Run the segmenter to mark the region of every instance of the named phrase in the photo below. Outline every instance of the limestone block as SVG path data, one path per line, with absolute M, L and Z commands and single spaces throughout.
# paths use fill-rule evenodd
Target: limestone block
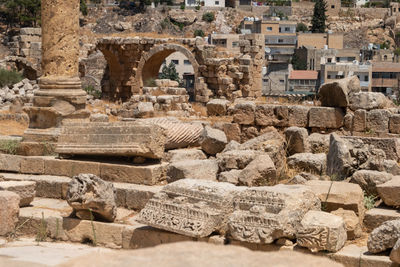
M 262 126 L 273 126 L 275 121 L 275 106 L 273 105 L 266 104 L 262 105 L 257 105 L 255 112 L 255 121 L 257 125 Z
M 308 125 L 308 116 L 310 108 L 309 106 L 290 106 L 288 107 L 289 111 L 289 120 L 288 124 L 291 126 L 303 127 L 307 127 Z
M 250 125 L 254 123 L 255 117 L 255 113 L 256 105 L 252 102 L 245 102 L 237 104 L 236 104 L 233 111 L 233 119 L 236 123 L 244 125 Z
M 4 236 L 14 231 L 16 224 L 18 221 L 19 209 L 20 197 L 16 193 L 8 191 L 0 191 L 0 236 Z
M 377 186 L 391 180 L 394 177 L 391 174 L 384 172 L 369 170 L 359 170 L 354 173 L 350 181 L 350 182 L 358 184 L 365 191 L 367 195 L 372 195 L 376 196 L 378 195 Z
M 347 233 L 347 238 L 348 240 L 352 240 L 360 237 L 362 233 L 362 229 L 361 227 L 359 218 L 357 216 L 354 211 L 349 210 L 345 210 L 341 208 L 330 213 L 340 217 L 344 220 L 345 224 L 345 228 Z
M 206 160 L 187 160 L 176 162 L 169 164 L 167 171 L 167 182 L 173 182 L 182 179 L 186 179 L 191 178 L 189 179 L 209 180 L 216 181 L 217 179 L 218 165 L 217 161 L 212 159 Z
M 307 129 L 294 126 L 286 129 L 284 132 L 286 138 L 287 148 L 289 155 L 292 155 L 296 153 L 300 153 L 309 152 L 310 150 L 309 144 L 307 139 L 308 137 L 308 133 Z
M 2 171 L 6 171 L 15 172 L 19 173 L 21 168 L 21 163 L 22 157 L 15 155 L 4 154 L 0 154 L 0 170 Z
M 306 213 L 310 210 L 320 210 L 320 202 L 313 192 L 304 186 L 298 185 L 280 185 L 282 184 L 271 187 L 260 187 L 246 188 L 237 191 L 233 199 L 235 210 L 229 217 L 228 224 L 230 236 L 236 240 L 252 243 L 268 244 L 279 238 L 286 238 L 293 239 L 300 225 L 301 220 Z
M 309 113 L 309 124 L 308 126 L 312 128 L 324 128 L 337 129 L 343 126 L 344 115 L 343 110 L 339 108 L 319 107 L 311 107 Z
M 217 157 L 218 164 L 221 171 L 226 171 L 234 169 L 243 169 L 252 161 L 259 155 L 263 153 L 262 152 L 254 150 L 229 150 L 218 154 Z
M 276 181 L 276 169 L 274 163 L 268 155 L 257 155 L 255 159 L 248 164 L 239 175 L 239 180 L 240 184 L 248 186 L 259 186 L 271 184 Z
M 21 161 L 21 168 L 20 172 L 22 173 L 33 174 L 44 174 L 44 158 L 42 157 L 23 157 Z
M 339 182 L 323 181 L 311 180 L 306 182 L 306 185 L 310 187 L 313 192 L 320 198 L 322 205 L 327 212 L 333 211 L 342 208 L 346 210 L 353 210 L 357 215 L 360 219 L 360 222 L 362 222 L 364 217 L 365 210 L 364 205 L 364 195 L 362 190 L 359 185 L 345 182 Z
M 3 190 L 10 191 L 16 193 L 20 198 L 19 206 L 22 207 L 27 206 L 32 202 L 34 198 L 36 193 L 35 189 L 36 187 L 36 183 L 32 181 L 3 181 L 5 182 L 0 182 L 0 191 Z
M 210 155 L 214 155 L 222 151 L 225 147 L 228 142 L 225 134 L 223 131 L 206 126 L 203 131 L 200 137 L 199 141 L 203 151 Z
M 239 124 L 235 123 L 225 123 L 223 127 L 223 129 L 227 138 L 229 142 L 233 140 L 239 142 L 240 142 L 241 128 L 240 130 Z
M 282 127 L 286 127 L 289 126 L 289 110 L 288 106 L 287 106 L 280 105 L 276 106 L 274 110 L 275 116 L 274 126 Z
M 351 174 L 351 164 L 352 160 L 349 148 L 346 142 L 340 137 L 336 134 L 331 134 L 330 139 L 329 152 L 327 156 L 327 175 L 336 175 L 336 178 L 342 179 L 346 177 Z
M 115 193 L 115 189 L 112 183 L 107 182 L 92 174 L 81 174 L 72 178 L 68 186 L 67 196 L 66 199 L 68 203 L 74 210 L 76 216 L 81 219 L 90 220 L 94 219 L 101 220 L 105 220 L 111 222 L 115 220 L 117 214 L 117 210 Z
M 164 130 L 156 125 L 132 122 L 104 123 L 92 123 L 68 124 L 64 126 L 58 140 L 56 152 L 60 154 L 102 155 L 113 156 L 137 156 L 158 159 L 163 157 L 165 144 L 167 140 L 166 134 Z
M 219 174 L 218 179 L 219 182 L 225 182 L 230 183 L 236 185 L 240 184 L 239 183 L 239 178 L 242 171 L 243 170 L 237 170 L 233 169 L 233 170 L 222 172 Z
M 351 95 L 349 101 L 350 99 L 350 109 L 354 111 L 360 109 L 370 110 L 375 109 L 381 109 L 385 108 L 387 101 L 387 100 L 384 94 L 377 92 L 359 92 Z
M 391 114 L 388 110 L 384 110 L 383 109 L 379 110 L 370 110 L 367 114 L 366 129 L 375 133 L 380 132 L 385 132 L 385 133 L 389 131 L 389 119 L 391 115 Z
M 400 143 L 398 139 L 399 138 L 386 138 L 366 137 L 346 136 L 341 138 L 345 139 L 343 140 L 347 140 L 351 143 L 356 143 L 361 141 L 364 145 L 370 145 L 376 148 L 383 150 L 386 156 L 386 159 L 391 160 L 399 161 L 400 157 Z
M 394 160 L 384 160 L 383 167 L 384 165 L 384 171 L 393 175 L 400 175 L 400 167 L 398 163 Z
M 48 175 L 61 176 L 74 177 L 72 176 L 78 175 L 82 173 L 89 173 L 100 176 L 100 162 L 84 161 L 67 160 L 53 159 L 44 159 L 44 174 Z
M 321 175 L 325 173 L 326 172 L 326 168 L 327 160 L 326 154 L 322 153 L 317 154 L 307 153 L 298 153 L 291 156 L 287 159 L 288 166 L 293 169 L 305 171 Z
M 306 213 L 303 218 L 301 222 L 301 226 L 297 234 L 297 243 L 301 246 L 309 248 L 313 252 L 317 252 L 323 250 L 334 252 L 339 251 L 344 245 L 347 239 L 347 235 L 344 221 L 341 217 L 328 213 L 320 211 L 313 211 L 313 210 Z
M 363 109 L 359 109 L 354 112 L 353 121 L 352 131 L 359 132 L 365 132 L 366 128 L 366 125 L 367 111 Z
M 400 219 L 400 213 L 396 210 L 390 208 L 384 207 L 379 207 L 377 208 L 373 208 L 367 211 L 364 218 L 363 224 L 366 228 L 368 232 L 370 232 L 374 229 L 378 227 L 385 222 L 393 220 Z
M 141 210 L 140 215 L 139 222 L 149 225 L 153 227 L 193 237 L 204 237 L 208 236 L 213 232 L 226 232 L 226 227 L 225 222 L 228 213 L 232 212 L 233 192 L 237 189 L 234 185 L 227 183 L 223 183 L 201 180 L 187 179 L 183 179 L 167 185 L 148 202 L 145 208 Z
M 311 152 L 315 154 L 320 153 L 328 153 L 329 149 L 330 137 L 330 135 L 326 134 L 312 133 L 312 134 L 308 136 L 308 140 L 307 140 L 310 145 L 310 148 Z
M 368 245 L 368 251 L 372 253 L 378 253 L 394 247 L 397 241 L 400 237 L 400 220 L 394 220 L 390 221 L 387 221 L 382 224 L 371 232 L 368 238 L 367 247 Z
M 214 99 L 210 101 L 209 101 L 206 106 L 207 106 L 207 112 L 208 116 L 222 116 L 226 115 L 228 105 L 230 104 L 230 101 L 222 99 Z
M 361 89 L 359 80 L 356 76 L 352 76 L 347 78 L 325 83 L 320 87 L 318 96 L 322 106 L 333 107 L 347 107 L 349 104 L 349 95 L 360 91 Z
M 389 119 L 389 132 L 392 133 L 396 134 L 400 134 L 400 114 L 392 114 Z
M 90 117 L 90 121 L 93 122 L 107 122 L 109 121 L 109 117 L 105 114 L 91 114 Z
M 380 184 L 377 185 L 376 188 L 379 195 L 385 204 L 389 206 L 393 206 L 397 207 L 400 206 L 400 193 L 399 195 L 400 189 L 400 176 L 395 176 L 390 180 L 384 183 Z
M 207 157 L 203 152 L 202 150 L 198 149 L 175 149 L 177 150 L 172 150 L 168 151 L 166 157 L 166 161 L 171 162 L 177 162 L 185 160 L 202 160 L 207 159 Z

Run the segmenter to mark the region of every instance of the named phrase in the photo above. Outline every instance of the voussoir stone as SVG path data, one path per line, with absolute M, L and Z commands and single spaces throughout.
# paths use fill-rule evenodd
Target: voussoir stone
M 117 213 L 117 209 L 115 197 L 115 189 L 112 183 L 104 181 L 95 175 L 91 174 L 79 174 L 81 175 L 74 176 L 68 185 L 68 187 L 66 199 L 69 205 L 73 208 L 75 213 L 78 218 L 87 220 L 96 219 L 104 220 L 112 222 L 115 220 Z
M 390 220 L 392 221 L 387 221 L 382 224 L 371 232 L 368 238 L 367 247 L 368 245 L 368 251 L 372 253 L 379 253 L 394 247 L 397 241 L 400 237 L 400 220 Z
M 297 236 L 297 242 L 300 246 L 309 248 L 313 252 L 324 250 L 335 252 L 339 251 L 344 245 L 347 239 L 347 235 L 344 220 L 339 216 L 325 212 L 311 210 L 305 214 L 301 222 L 301 226 L 298 231 Z
M 30 181 L 3 181 L 5 182 L 0 182 L 0 190 L 5 190 L 13 192 L 19 195 L 20 197 L 20 204 L 19 202 L 20 207 L 28 206 L 33 200 L 35 196 L 36 192 L 35 187 L 36 189 L 36 182 Z
M 210 155 L 214 155 L 224 150 L 224 149 L 228 142 L 225 134 L 223 131 L 206 126 L 203 131 L 200 137 L 200 143 L 203 151 L 208 154 Z

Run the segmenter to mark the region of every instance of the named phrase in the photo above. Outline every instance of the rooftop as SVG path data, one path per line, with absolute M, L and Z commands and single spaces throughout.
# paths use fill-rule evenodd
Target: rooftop
M 317 80 L 318 78 L 318 72 L 316 71 L 298 70 L 292 70 L 290 74 L 289 79 L 296 80 Z

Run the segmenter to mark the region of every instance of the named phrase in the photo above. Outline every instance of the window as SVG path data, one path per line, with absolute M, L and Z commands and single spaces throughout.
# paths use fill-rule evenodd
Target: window
M 369 81 L 369 77 L 368 76 L 364 76 L 364 81 L 367 82 Z
M 184 65 L 191 65 L 190 61 L 188 60 L 184 60 Z
M 219 5 L 219 1 L 215 1 L 215 5 Z
M 278 81 L 282 84 L 284 84 L 284 80 L 280 80 Z
M 328 58 L 327 61 L 329 63 L 333 62 L 332 61 L 332 58 Z
M 278 39 L 278 43 L 283 43 L 285 41 L 282 39 Z
M 285 27 L 285 32 L 290 32 L 290 27 Z
M 272 31 L 272 27 L 267 27 L 267 31 Z
M 331 5 L 331 9 L 335 9 L 335 5 Z
M 171 62 L 175 64 L 175 65 L 179 65 L 179 60 L 171 60 Z
M 388 57 L 387 55 L 384 55 L 384 59 L 385 61 L 389 58 Z
M 239 42 L 232 42 L 232 48 L 235 48 L 239 46 Z

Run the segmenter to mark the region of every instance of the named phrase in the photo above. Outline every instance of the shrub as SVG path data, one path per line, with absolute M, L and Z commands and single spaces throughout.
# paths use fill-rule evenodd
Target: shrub
M 198 5 L 194 8 L 197 10 L 200 10 L 200 5 Z
M 204 32 L 200 29 L 198 29 L 194 31 L 194 37 L 201 36 L 199 37 L 204 37 Z
M 185 4 L 181 4 L 180 8 L 181 10 L 185 10 Z
M 84 90 L 88 95 L 92 95 L 95 99 L 100 99 L 102 94 L 102 92 L 100 90 L 96 89 L 91 85 L 89 85 L 84 88 Z
M 210 12 L 206 12 L 205 14 L 204 12 L 202 19 L 204 20 L 202 21 L 210 22 L 214 21 L 215 17 L 214 13 Z
M 11 140 L 2 140 L 4 141 L 0 141 L 0 151 L 6 154 L 16 154 L 19 146 L 20 145 L 19 141 Z
M 147 87 L 156 87 L 156 83 L 154 78 L 151 78 L 149 79 L 144 82 L 144 86 Z
M 296 32 L 307 32 L 309 30 L 307 26 L 303 23 L 298 23 L 296 27 Z
M 22 74 L 14 70 L 10 70 L 0 69 L 0 87 L 9 86 L 11 86 L 16 83 L 20 82 L 23 79 Z

